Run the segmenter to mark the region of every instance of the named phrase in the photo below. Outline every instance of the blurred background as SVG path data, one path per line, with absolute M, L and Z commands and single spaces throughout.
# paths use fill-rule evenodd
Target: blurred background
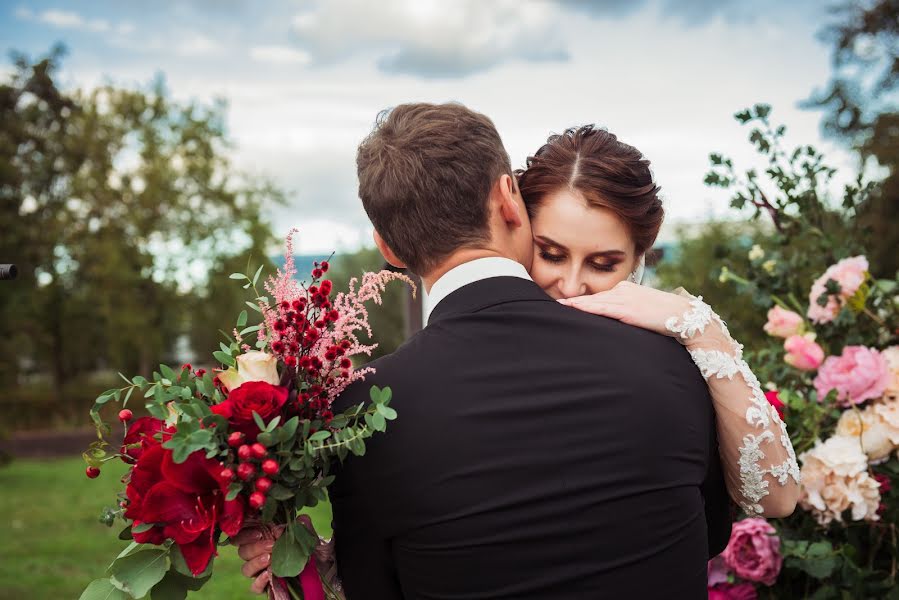
M 99 1 L 0 2 L 0 38 L 6 54 L 0 72 L 0 262 L 18 265 L 18 279 L 0 282 L 0 528 L 0 598 L 75 598 L 122 545 L 96 518 L 103 506 L 114 502 L 118 483 L 112 468 L 96 481 L 85 480 L 79 453 L 93 437 L 87 413 L 98 393 L 117 384 L 117 372 L 148 375 L 161 362 L 213 368 L 211 352 L 249 298 L 229 274 L 263 267 L 267 275 L 283 262 L 284 237 L 291 226 L 301 229 L 294 247 L 301 274 L 332 253 L 336 288 L 351 276 L 383 266 L 356 194 L 355 150 L 380 110 L 407 101 L 460 101 L 494 119 L 516 168 L 554 132 L 586 122 L 604 126 L 650 158 L 668 213 L 649 280 L 660 287 L 682 286 L 709 299 L 745 343 L 760 334 L 765 312 L 737 303 L 718 277 L 721 265 L 749 267 L 748 250 L 771 232 L 765 223 L 748 219 L 757 209 L 709 174 L 711 152 L 763 174 L 767 162 L 757 137 L 733 115 L 760 102 L 771 106 L 770 127 L 786 124 L 783 140 L 790 146 L 812 145 L 823 152 L 832 171 L 818 194 L 831 195 L 837 212 L 844 187 L 863 177 L 880 185 L 853 217 L 869 229 L 871 262 L 889 276 L 899 268 L 897 213 L 899 3 L 894 0 L 843 1 L 577 0 L 382 0 L 285 1 L 193 0 L 147 3 Z M 371 319 L 382 352 L 389 352 L 420 325 L 420 308 L 396 285 Z M 224 548 L 220 571 L 233 571 L 195 595 L 200 598 L 249 598 L 234 555 Z M 315 514 L 326 529 L 327 514 Z

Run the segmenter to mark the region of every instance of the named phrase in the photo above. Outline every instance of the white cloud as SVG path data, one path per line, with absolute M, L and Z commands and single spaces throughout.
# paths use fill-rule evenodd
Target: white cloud
M 173 49 L 179 55 L 185 57 L 192 57 L 213 56 L 219 54 L 224 51 L 224 47 L 217 41 L 197 31 L 185 31 L 180 35 L 176 36 L 174 40 L 175 44 Z
M 88 19 L 75 12 L 60 10 L 48 10 L 36 13 L 27 8 L 21 7 L 15 11 L 15 16 L 21 20 L 36 21 L 57 28 L 78 30 L 98 33 L 110 31 L 111 27 L 109 21 L 102 19 Z
M 291 31 L 294 42 L 320 63 L 331 63 L 359 55 L 375 57 L 378 67 L 385 72 L 411 74 L 426 77 L 459 77 L 486 70 L 511 60 L 542 61 L 562 61 L 568 58 L 554 6 L 545 2 L 459 0 L 447 11 L 448 4 L 439 0 L 386 0 L 375 3 L 368 0 L 332 0 L 317 2 L 312 9 L 294 16 Z
M 309 63 L 312 60 L 308 53 L 286 46 L 257 46 L 250 49 L 250 55 L 252 59 L 261 62 L 276 64 L 297 64 L 304 65 Z

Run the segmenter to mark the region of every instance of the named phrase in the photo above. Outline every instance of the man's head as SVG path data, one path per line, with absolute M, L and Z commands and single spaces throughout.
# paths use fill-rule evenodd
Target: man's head
M 423 276 L 438 269 L 449 258 L 462 249 L 484 249 L 519 260 L 529 267 L 532 243 L 530 227 L 507 154 L 498 133 L 490 119 L 459 104 L 412 103 L 400 105 L 379 115 L 374 130 L 359 146 L 357 157 L 360 199 L 376 231 L 376 238 L 387 259 Z

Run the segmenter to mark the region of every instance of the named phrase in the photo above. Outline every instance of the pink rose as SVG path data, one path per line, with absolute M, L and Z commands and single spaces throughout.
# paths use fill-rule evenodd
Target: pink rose
M 812 334 L 803 335 L 792 335 L 785 340 L 784 347 L 786 354 L 784 358 L 785 362 L 795 368 L 806 371 L 816 370 L 824 360 L 824 352 L 820 345 L 815 342 Z
M 792 311 L 784 309 L 776 305 L 768 311 L 767 316 L 768 320 L 764 327 L 764 331 L 769 335 L 777 337 L 786 338 L 801 332 L 803 324 L 803 320 L 802 316 Z
M 708 593 L 709 600 L 757 600 L 757 593 L 754 586 L 749 583 L 743 583 L 739 584 L 724 584 L 714 587 L 708 587 Z
M 827 269 L 824 274 L 813 283 L 809 298 L 808 318 L 817 323 L 826 323 L 832 321 L 839 313 L 846 300 L 854 295 L 865 281 L 869 266 L 867 259 L 862 255 L 841 260 Z M 820 306 L 817 299 L 826 292 L 826 282 L 831 279 L 837 282 L 841 288 L 839 294 L 829 296 L 825 306 Z
M 814 383 L 819 399 L 823 399 L 831 390 L 837 390 L 837 402 L 842 406 L 848 406 L 883 396 L 891 379 L 891 375 L 887 361 L 877 350 L 861 346 L 847 346 L 840 357 L 829 356 L 821 366 Z
M 769 586 L 774 584 L 780 572 L 783 560 L 780 551 L 780 540 L 774 528 L 763 518 L 749 518 L 734 523 L 731 536 L 727 547 L 722 554 L 726 563 L 731 567 L 737 576 L 749 581 L 760 582 Z

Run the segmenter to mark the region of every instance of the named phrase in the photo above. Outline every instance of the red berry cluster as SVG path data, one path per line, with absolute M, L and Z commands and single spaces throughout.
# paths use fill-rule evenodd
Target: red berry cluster
M 296 369 L 308 386 L 302 393 L 298 394 L 295 412 L 306 418 L 322 418 L 328 423 L 334 416 L 329 410 L 326 388 L 335 384 L 334 372 L 339 370 L 339 377 L 349 377 L 352 363 L 345 355 L 352 345 L 349 340 L 329 346 L 323 354 L 324 359 L 311 355 L 311 350 L 331 324 L 338 322 L 341 315 L 333 306 L 330 299 L 334 287 L 330 280 L 320 280 L 331 267 L 327 261 L 315 263 L 312 273 L 312 283 L 306 290 L 306 296 L 290 301 L 282 301 L 278 306 L 278 315 L 272 326 L 273 331 L 272 352 L 281 358 L 286 366 Z
M 235 478 L 247 483 L 254 480 L 254 492 L 250 494 L 249 500 L 250 506 L 259 510 L 265 503 L 268 491 L 272 488 L 273 482 L 268 476 L 276 475 L 280 468 L 278 462 L 269 456 L 266 447 L 260 443 L 245 444 L 245 434 L 238 432 L 232 432 L 228 438 L 228 445 L 236 449 L 237 465 L 236 474 L 233 469 L 225 467 L 219 475 L 226 480 L 233 481 Z M 262 471 L 263 475 L 257 477 L 258 470 Z

